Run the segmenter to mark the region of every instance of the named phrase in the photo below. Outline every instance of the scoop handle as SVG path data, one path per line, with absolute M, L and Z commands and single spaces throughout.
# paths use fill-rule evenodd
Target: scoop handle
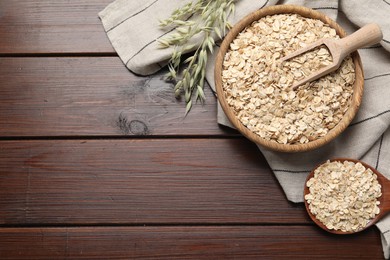
M 371 23 L 364 26 L 357 31 L 350 35 L 346 37 L 339 40 L 338 44 L 340 48 L 340 54 L 342 60 L 345 57 L 350 53 L 360 48 L 373 45 L 381 41 L 383 37 L 382 31 L 378 25 L 374 23 Z

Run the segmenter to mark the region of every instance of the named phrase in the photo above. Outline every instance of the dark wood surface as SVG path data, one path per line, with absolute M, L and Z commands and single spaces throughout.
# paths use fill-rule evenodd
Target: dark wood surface
M 162 72 L 148 77 L 138 77 L 128 71 L 114 52 L 96 14 L 113 0 L 9 0 L 0 2 L 0 259 L 234 259 L 264 259 L 268 258 L 305 259 L 321 258 L 328 259 L 379 259 L 383 258 L 379 232 L 375 227 L 354 236 L 337 236 L 326 233 L 312 224 L 302 205 L 288 202 L 264 158 L 256 146 L 234 131 L 216 124 L 216 98 L 210 90 L 206 91 L 207 101 L 204 106 L 196 105 L 188 117 L 184 118 L 184 102 L 172 97 L 172 86 L 161 79 Z

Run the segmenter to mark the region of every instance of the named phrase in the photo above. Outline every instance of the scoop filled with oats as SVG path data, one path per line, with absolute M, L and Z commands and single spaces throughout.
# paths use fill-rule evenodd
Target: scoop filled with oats
M 335 39 L 323 38 L 296 51 L 282 58 L 281 60 L 284 61 L 288 60 L 320 47 L 321 46 L 326 46 L 330 53 L 332 58 L 332 62 L 328 65 L 315 72 L 301 80 L 295 83 L 292 88 L 294 90 L 300 86 L 306 83 L 313 81 L 326 75 L 338 69 L 341 63 L 346 56 L 357 49 L 372 45 L 378 43 L 382 40 L 383 36 L 380 27 L 376 24 L 372 23 L 364 26 L 354 33 L 342 39 L 336 40 Z
M 351 159 L 335 159 L 331 161 L 329 160 L 315 168 L 308 176 L 304 192 L 305 205 L 309 215 L 315 223 L 328 232 L 339 234 L 349 234 L 361 231 L 374 224 L 382 217 L 390 211 L 390 181 L 369 165 L 359 161 Z

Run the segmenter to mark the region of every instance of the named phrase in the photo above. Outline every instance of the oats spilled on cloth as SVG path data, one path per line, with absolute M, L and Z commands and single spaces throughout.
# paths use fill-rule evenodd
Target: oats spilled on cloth
M 238 34 L 231 44 L 224 58 L 222 74 L 222 83 L 227 102 L 243 125 L 264 139 L 273 141 L 283 144 L 294 144 L 307 143 L 324 136 L 339 123 L 349 106 L 353 90 L 353 84 L 355 80 L 355 70 L 352 58 L 348 56 L 343 62 L 338 70 L 313 82 L 305 84 L 294 91 L 291 86 L 295 82 L 325 66 L 332 62 L 332 58 L 326 47 L 320 47 L 285 62 L 281 63 L 280 58 L 321 38 L 339 38 L 335 30 L 319 20 L 307 18 L 294 14 L 279 14 L 277 15 L 267 16 L 253 23 Z
M 344 232 L 354 231 L 358 231 L 364 228 L 380 211 L 378 198 L 382 195 L 381 186 L 377 179 L 377 175 L 373 173 L 371 169 L 365 167 L 360 163 L 356 163 L 349 161 L 340 162 L 336 161 L 332 162 L 328 161 L 315 170 L 314 175 L 306 184 L 309 189 L 310 193 L 304 196 L 309 206 L 310 212 L 329 229 L 340 230 Z

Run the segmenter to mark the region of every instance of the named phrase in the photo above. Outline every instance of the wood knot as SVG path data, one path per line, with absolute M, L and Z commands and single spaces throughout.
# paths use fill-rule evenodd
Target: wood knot
M 120 129 L 123 134 L 128 135 L 132 134 L 135 135 L 148 135 L 149 131 L 148 127 L 143 121 L 139 120 L 132 120 L 129 122 L 126 117 L 122 114 L 120 114 L 117 123 L 117 125 Z

